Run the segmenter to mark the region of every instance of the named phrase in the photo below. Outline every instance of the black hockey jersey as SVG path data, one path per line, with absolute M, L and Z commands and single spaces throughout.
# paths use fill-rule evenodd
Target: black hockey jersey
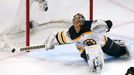
M 93 21 L 85 21 L 84 26 L 83 24 L 82 28 L 79 33 L 76 33 L 76 32 L 73 26 L 70 27 L 68 32 L 71 39 L 73 40 L 81 35 L 86 32 L 90 32 L 91 30 L 91 25 Z

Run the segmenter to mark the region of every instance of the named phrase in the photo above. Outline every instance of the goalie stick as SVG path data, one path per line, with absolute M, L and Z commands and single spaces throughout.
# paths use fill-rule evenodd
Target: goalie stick
M 23 51 L 30 52 L 28 51 L 38 49 L 45 48 L 45 45 L 36 45 L 38 46 L 33 46 L 23 47 L 18 49 L 20 51 Z M 11 52 L 14 53 L 17 49 L 14 48 L 13 48 Z
M 28 52 L 32 50 L 38 49 L 45 48 L 45 45 L 44 45 L 46 42 L 48 42 L 48 40 L 51 35 L 49 35 L 45 42 L 43 42 L 45 43 L 41 45 L 31 46 L 24 47 L 20 48 L 15 48 L 11 47 L 13 48 L 11 52 L 13 53 L 17 50 L 20 51 L 24 51 Z M 8 41 L 9 43 L 10 41 L 7 37 Z M 52 34 L 52 33 L 53 32 L 49 33 Z
M 20 48 L 16 47 L 13 45 L 11 40 L 9 40 L 9 38 L 5 35 L 4 34 L 3 38 L 8 45 L 10 46 L 12 54 L 13 53 L 17 51 L 15 50 L 20 51 L 24 51 L 29 52 L 27 51 L 38 49 L 45 48 L 45 45 L 42 45 L 30 46 Z

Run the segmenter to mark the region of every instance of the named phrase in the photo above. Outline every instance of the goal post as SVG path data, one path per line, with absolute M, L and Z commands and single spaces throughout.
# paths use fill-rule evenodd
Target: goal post
M 89 0 L 89 20 L 93 20 L 93 0 Z
M 30 46 L 30 0 L 26 0 L 26 46 Z

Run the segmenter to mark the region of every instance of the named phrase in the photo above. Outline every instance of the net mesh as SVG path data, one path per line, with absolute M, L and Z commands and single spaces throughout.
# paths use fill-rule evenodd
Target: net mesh
M 38 24 L 34 28 L 30 30 L 30 44 L 33 45 L 42 44 L 43 42 L 49 34 L 51 32 L 55 32 L 61 30 L 65 30 L 69 28 L 72 25 L 71 20 L 72 22 L 72 17 L 78 12 L 82 14 L 87 18 L 88 18 L 89 8 L 88 10 L 89 4 L 89 0 L 84 0 L 86 1 L 80 0 L 67 0 L 65 4 L 64 0 L 58 0 L 56 1 L 50 0 L 46 3 L 48 3 L 48 10 L 47 12 L 43 12 L 38 9 L 42 6 L 41 5 L 39 2 L 32 0 L 33 1 L 29 0 L 31 1 L 30 8 L 30 18 L 31 20 L 35 20 Z M 13 46 L 19 47 L 26 46 L 26 27 L 26 0 L 20 0 L 18 7 L 18 8 L 13 24 L 7 29 L 1 33 L 1 36 L 6 36 L 9 39 Z M 6 41 L 6 39 L 3 40 L 3 38 L 4 37 L 0 38 L 0 42 Z M 9 42 L 6 42 L 6 46 L 10 45 Z M 85 9 L 86 8 L 88 9 Z

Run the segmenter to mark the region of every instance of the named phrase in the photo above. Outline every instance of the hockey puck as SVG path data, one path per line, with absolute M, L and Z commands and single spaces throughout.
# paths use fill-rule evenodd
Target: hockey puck
M 14 47 L 11 52 L 14 53 L 16 50 Z
M 29 52 L 31 51 L 27 51 L 25 52 Z

